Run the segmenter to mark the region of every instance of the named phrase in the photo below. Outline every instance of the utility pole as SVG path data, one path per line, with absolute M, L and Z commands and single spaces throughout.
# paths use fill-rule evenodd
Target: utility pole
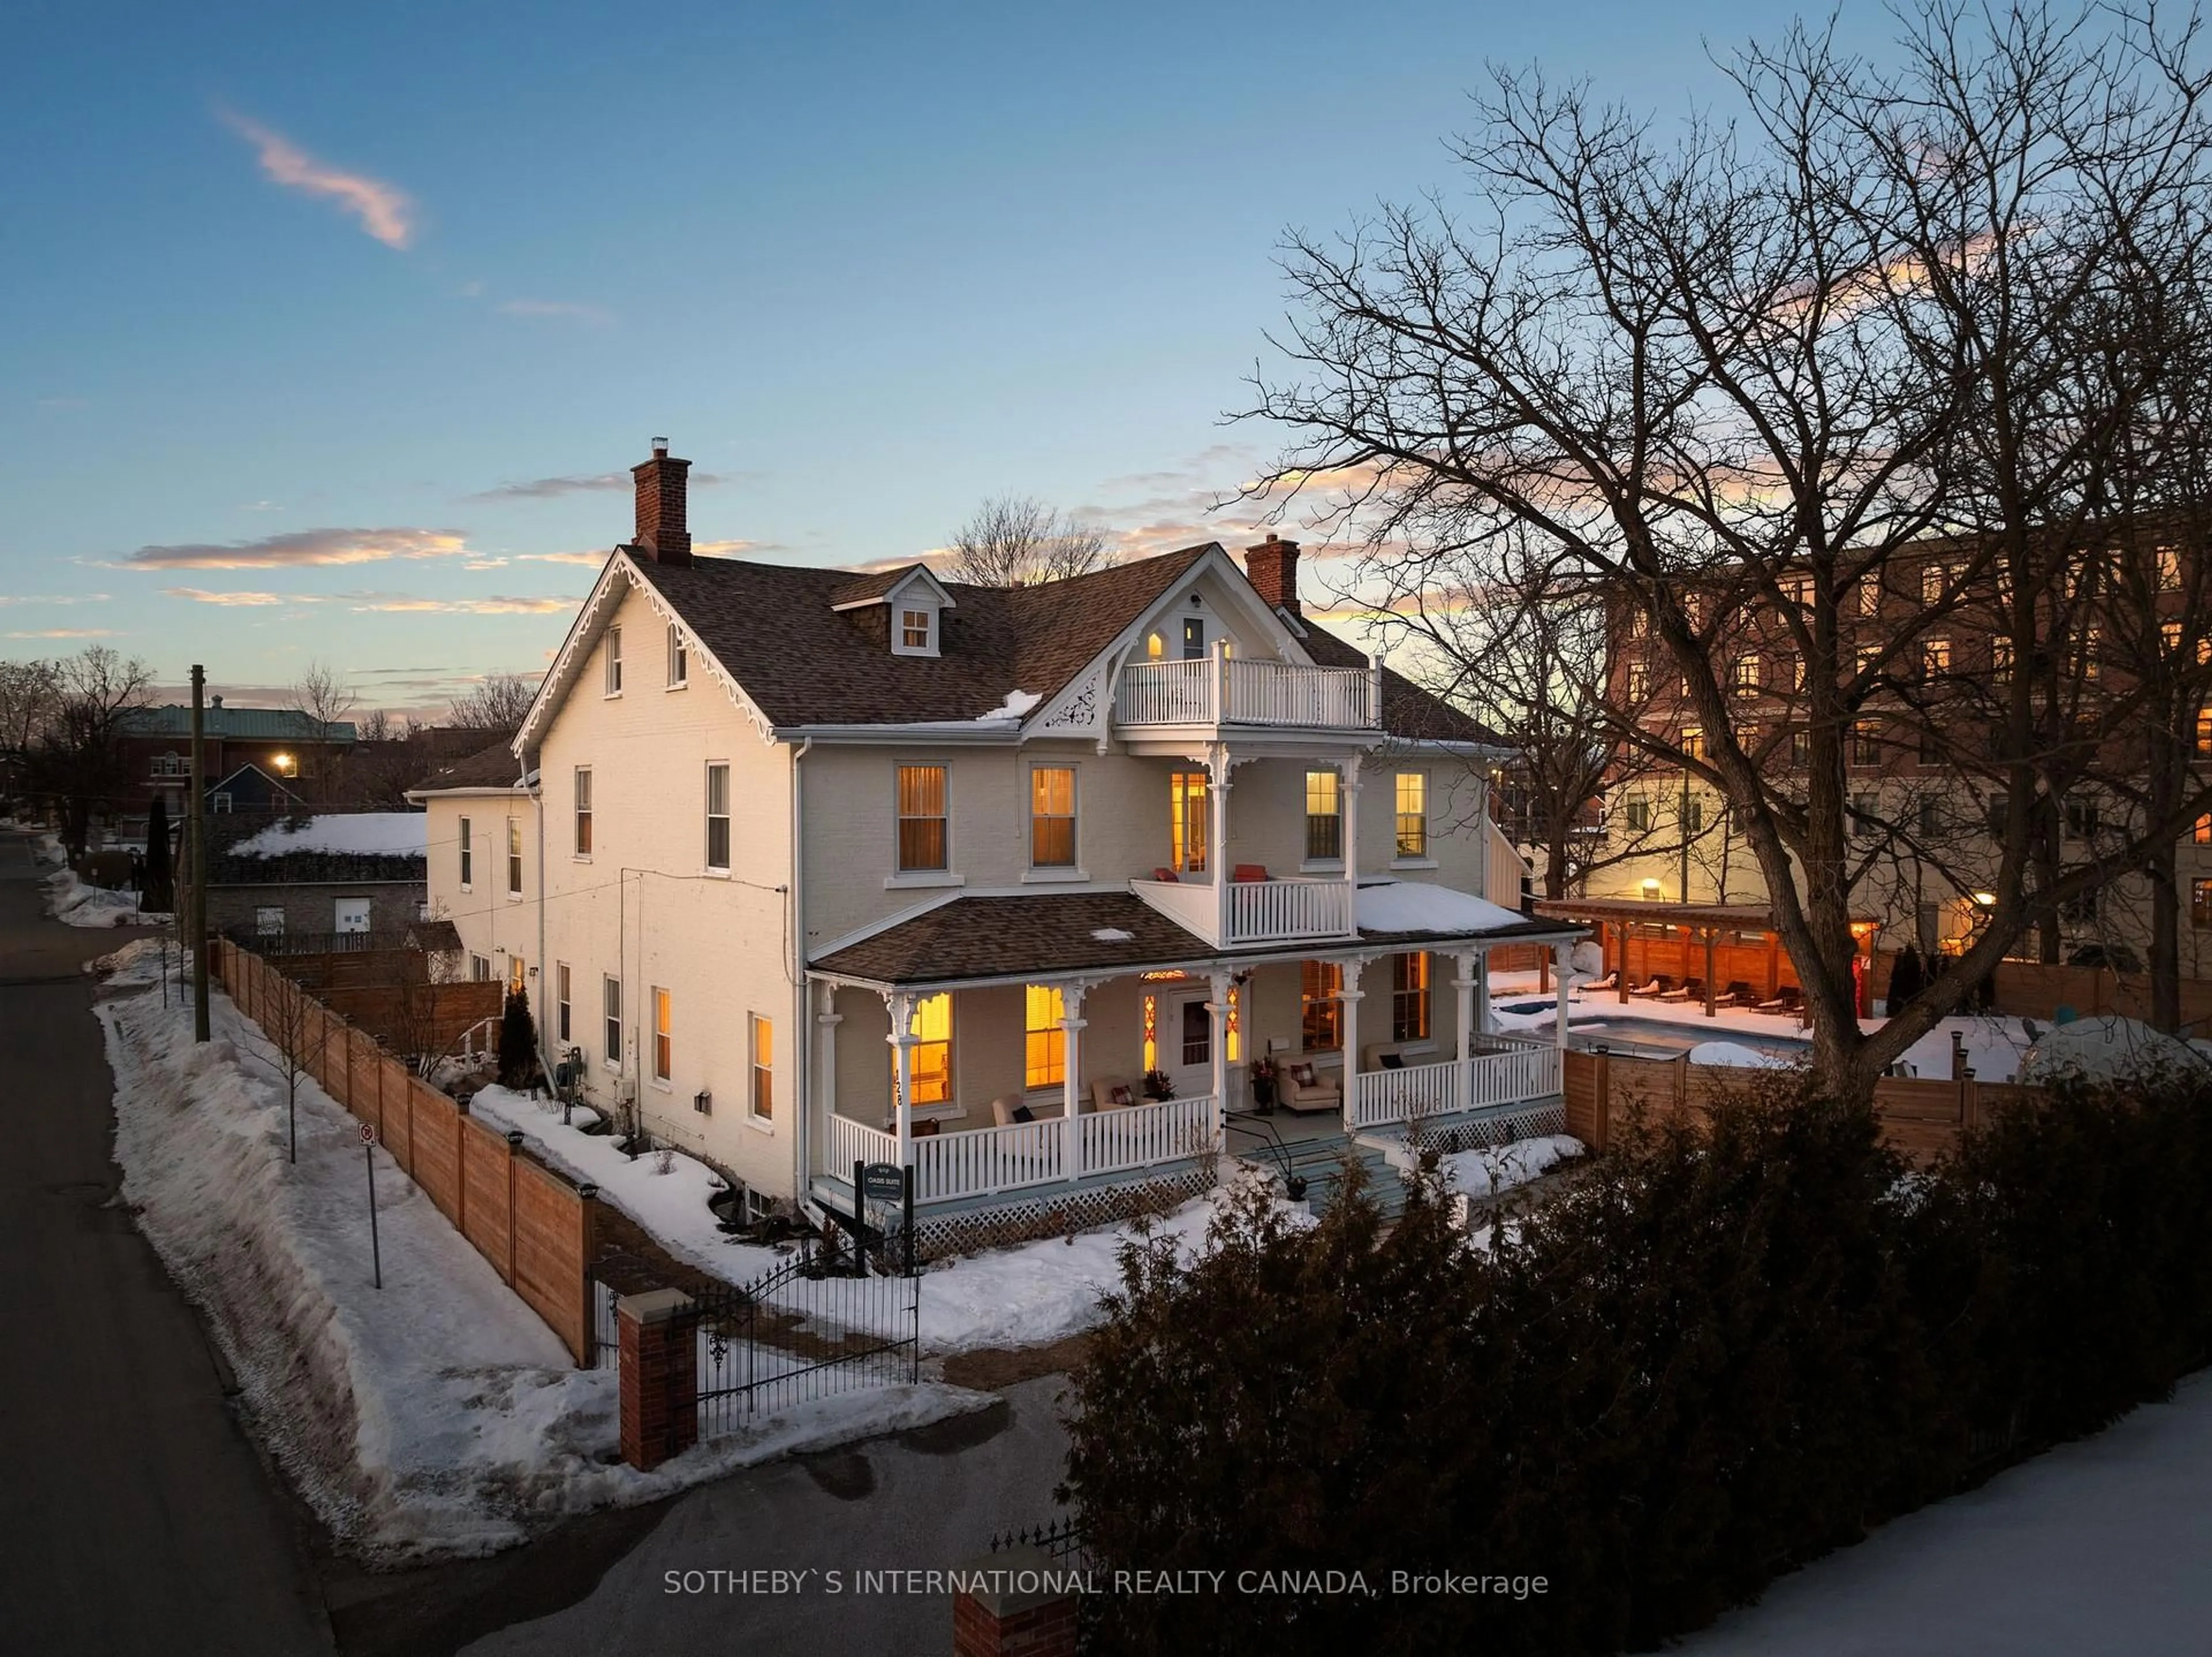
M 188 946 L 193 965 L 195 1042 L 204 1043 L 210 1038 L 210 993 L 206 955 L 206 778 L 204 773 L 204 667 L 195 663 L 191 669 L 191 799 L 188 819 L 191 847 L 191 899 L 187 906 Z

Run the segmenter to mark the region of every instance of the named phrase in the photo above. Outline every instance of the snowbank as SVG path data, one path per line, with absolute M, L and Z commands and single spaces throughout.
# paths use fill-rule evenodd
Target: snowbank
M 653 1234 L 671 1254 L 728 1282 L 747 1284 L 786 1258 L 772 1250 L 735 1241 L 720 1230 L 708 1200 L 728 1187 L 708 1166 L 678 1151 L 668 1154 L 669 1173 L 660 1173 L 660 1154 L 650 1152 L 631 1160 L 606 1136 L 588 1134 L 562 1122 L 559 1106 L 495 1086 L 477 1092 L 471 1104 L 471 1113 L 524 1134 L 526 1147 L 574 1180 L 598 1185 L 601 1200 L 611 1203 Z
M 1492 1149 L 1462 1152 L 1443 1157 L 1439 1165 L 1453 1189 L 1467 1199 L 1481 1200 L 1534 1180 L 1561 1162 L 1583 1155 L 1587 1147 L 1572 1136 L 1561 1134 L 1532 1137 Z
M 1433 884 L 1394 880 L 1364 884 L 1358 887 L 1355 899 L 1356 922 L 1360 929 L 1387 933 L 1471 934 L 1489 931 L 1519 924 L 1525 917 L 1479 897 Z
M 250 1424 L 343 1544 L 378 1563 L 491 1552 L 578 1511 L 656 1498 L 741 1465 L 958 1414 L 990 1398 L 934 1383 L 834 1395 L 697 1447 L 648 1476 L 619 1464 L 615 1370 L 576 1370 L 556 1340 L 381 1151 L 374 1156 L 384 1288 L 372 1285 L 364 1157 L 350 1118 L 309 1079 L 300 1084 L 298 1166 L 287 1164 L 283 1084 L 265 1062 L 267 1044 L 223 996 L 214 998 L 216 1040 L 195 1047 L 188 1013 L 146 991 L 99 1004 L 116 1084 L 117 1148 L 126 1197 L 170 1271 L 199 1306 L 240 1380 Z M 143 941 L 118 953 L 125 975 L 149 970 Z
M 977 724 L 1008 723 L 1017 722 L 1032 711 L 1042 699 L 1040 694 L 1016 689 L 1010 691 L 1000 706 L 977 717 L 974 722 Z
M 228 848 L 228 856 L 277 856 L 294 852 L 427 856 L 427 813 L 410 812 L 322 813 L 298 825 L 279 823 Z
M 139 911 L 137 894 L 105 888 L 85 882 L 75 871 L 64 868 L 46 877 L 48 914 L 72 927 L 102 929 L 125 925 L 162 923 L 172 918 L 167 914 Z

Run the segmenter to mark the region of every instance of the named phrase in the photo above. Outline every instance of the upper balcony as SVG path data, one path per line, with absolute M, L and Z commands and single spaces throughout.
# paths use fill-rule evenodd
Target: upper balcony
M 1338 668 L 1231 657 L 1218 651 L 1199 660 L 1138 662 L 1123 670 L 1116 691 L 1114 719 L 1119 726 L 1141 728 L 1242 727 L 1369 734 L 1380 728 L 1379 673 L 1372 668 Z

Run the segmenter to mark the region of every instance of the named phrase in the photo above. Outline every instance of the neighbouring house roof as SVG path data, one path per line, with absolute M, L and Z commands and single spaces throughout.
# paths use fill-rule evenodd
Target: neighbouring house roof
M 511 748 L 512 734 L 499 737 L 491 746 L 438 767 L 407 791 L 410 795 L 453 790 L 520 789 L 520 765 Z
M 226 848 L 227 856 L 279 858 L 297 853 L 382 857 L 424 857 L 427 854 L 427 815 L 418 812 L 369 812 L 362 813 L 326 813 L 270 825 Z
M 1042 893 L 957 898 L 811 961 L 811 970 L 821 974 L 881 984 L 950 983 L 1097 972 L 1114 972 L 1218 960 L 1244 963 L 1285 955 L 1334 955 L 1365 945 L 1387 946 L 1401 941 L 1434 947 L 1449 937 L 1513 941 L 1575 935 L 1576 929 L 1496 911 L 1506 923 L 1484 929 L 1380 931 L 1363 928 L 1358 944 L 1344 941 L 1224 953 L 1128 892 Z M 1455 917 L 1462 923 L 1491 919 L 1463 907 L 1496 908 L 1481 899 L 1431 886 L 1420 891 L 1459 900 Z
M 301 804 L 300 796 L 286 785 L 256 765 L 250 762 L 238 766 L 222 778 L 210 784 L 205 791 L 208 795 L 229 795 L 234 800 L 257 803 L 267 810 L 295 807 Z
M 407 929 L 404 941 L 409 947 L 434 953 L 461 950 L 464 946 L 456 923 L 449 919 L 414 923 Z
M 238 740 L 263 740 L 291 742 L 321 740 L 337 744 L 352 744 L 357 740 L 357 728 L 352 722 L 328 722 L 319 738 L 313 721 L 292 710 L 210 705 L 204 709 L 203 730 L 207 737 Z M 123 734 L 135 738 L 190 738 L 191 710 L 187 705 L 167 704 L 126 713 L 119 725 Z

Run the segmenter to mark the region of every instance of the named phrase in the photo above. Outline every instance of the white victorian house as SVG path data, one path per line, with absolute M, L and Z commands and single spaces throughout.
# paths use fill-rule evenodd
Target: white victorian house
M 1069 1210 L 1070 1198 L 1191 1177 L 1213 1160 L 1455 1120 L 1496 1136 L 1557 1124 L 1559 1050 L 1485 1029 L 1485 956 L 1498 943 L 1569 945 L 1576 930 L 1520 912 L 1521 865 L 1486 814 L 1490 746 L 1470 721 L 1302 617 L 1296 545 L 1271 537 L 1238 563 L 1214 544 L 1012 591 L 946 582 L 920 564 L 871 575 L 693 556 L 686 525 L 685 467 L 660 444 L 636 476 L 636 533 L 609 555 L 514 744 L 513 760 L 429 785 L 432 902 L 485 970 L 529 987 L 550 1053 L 586 1059 L 595 1102 L 635 1106 L 645 1130 L 730 1170 L 759 1197 L 845 1206 L 855 1162 L 910 1166 L 922 1216 Z M 1277 1109 L 1262 1116 L 1253 1063 L 1275 1066 Z

